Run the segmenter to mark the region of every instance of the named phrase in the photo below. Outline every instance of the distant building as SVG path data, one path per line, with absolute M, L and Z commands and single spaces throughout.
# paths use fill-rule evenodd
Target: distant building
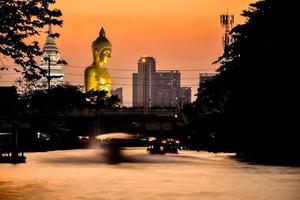
M 153 82 L 155 77 L 156 69 L 156 62 L 154 58 L 152 57 L 141 57 L 138 62 L 138 73 L 134 73 L 133 76 L 133 106 L 136 107 L 152 107 L 154 93 L 155 93 L 153 89 Z
M 133 107 L 145 107 L 147 108 L 159 106 L 160 107 L 177 107 L 182 105 L 186 102 L 190 101 L 191 97 L 191 93 L 185 92 L 186 93 L 181 92 L 180 83 L 180 74 L 178 70 L 164 70 L 156 71 L 156 60 L 152 57 L 141 57 L 138 62 L 138 72 L 133 74 Z M 190 96 L 184 97 L 184 101 L 181 101 L 183 95 L 188 95 Z
M 121 100 L 120 103 L 121 104 L 123 105 L 123 101 L 122 88 L 117 88 L 111 91 L 112 96 L 113 95 L 117 95 L 120 100 Z
M 206 90 L 205 85 L 208 81 L 212 80 L 216 75 L 218 73 L 200 73 L 199 76 L 199 83 L 198 94 L 200 98 L 205 98 L 206 94 Z
M 41 79 L 43 80 L 41 80 L 43 84 L 47 83 L 48 79 L 47 79 L 49 71 L 49 58 L 50 60 L 50 75 L 51 79 L 50 84 L 52 86 L 59 84 L 62 84 L 64 81 L 64 74 L 62 70 L 62 66 L 57 62 L 60 60 L 61 55 L 58 48 L 57 47 L 54 39 L 52 36 L 52 31 L 51 26 L 49 26 L 48 33 L 45 44 L 42 51 L 43 53 L 41 57 L 41 63 L 40 65 L 41 69 L 47 72 L 46 76 Z
M 180 89 L 179 100 L 180 104 L 179 105 L 181 109 L 183 106 L 183 105 L 192 103 L 191 102 L 191 87 L 181 87 Z
M 153 82 L 156 94 L 153 99 L 153 105 L 156 106 L 169 107 L 167 106 L 173 107 L 177 107 L 179 103 L 180 81 L 180 75 L 179 71 L 165 71 L 159 70 L 155 75 L 155 79 Z
M 202 85 L 209 80 L 210 80 L 218 73 L 200 73 L 199 76 L 199 87 L 200 89 Z

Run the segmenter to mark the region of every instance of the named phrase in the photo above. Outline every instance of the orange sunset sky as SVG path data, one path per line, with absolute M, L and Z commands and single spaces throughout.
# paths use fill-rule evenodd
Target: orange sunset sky
M 248 8 L 249 3 L 254 2 L 249 0 L 106 0 L 58 0 L 53 7 L 61 9 L 63 14 L 62 19 L 64 20 L 63 27 L 54 27 L 53 29 L 62 35 L 56 41 L 63 57 L 70 65 L 64 66 L 65 80 L 73 84 L 83 84 L 83 70 L 92 63 L 91 44 L 98 36 L 101 25 L 105 28 L 107 37 L 112 43 L 112 58 L 106 66 L 113 77 L 113 88 L 123 87 L 124 104 L 130 106 L 132 102 L 132 73 L 137 71 L 137 60 L 144 55 L 156 57 L 157 70 L 179 70 L 181 74 L 181 86 L 192 87 L 192 100 L 197 90 L 200 72 L 212 72 L 219 67 L 212 64 L 222 53 L 222 44 L 221 39 L 224 32 L 219 22 L 219 15 L 228 11 L 235 16 L 235 24 L 243 23 L 244 19 L 240 15 L 243 10 Z M 0 85 L 10 85 L 16 78 L 12 70 L 7 71 L 0 71 Z M 46 35 L 42 34 L 38 39 L 43 47 Z M 0 55 L 4 63 L 10 65 L 9 60 Z

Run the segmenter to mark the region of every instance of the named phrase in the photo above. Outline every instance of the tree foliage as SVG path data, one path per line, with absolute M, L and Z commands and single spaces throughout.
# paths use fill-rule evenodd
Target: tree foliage
M 85 94 L 81 92 L 80 87 L 67 84 L 58 85 L 53 87 L 49 90 L 42 89 L 38 90 L 39 89 L 33 90 L 29 90 L 25 93 L 22 94 L 20 98 L 21 102 L 25 105 L 25 109 L 30 112 L 51 112 L 64 111 L 76 107 L 83 107 L 86 103 Z
M 291 8 L 294 6 L 292 1 L 261 0 L 255 3 L 251 4 L 249 9 L 244 11 L 242 15 L 246 18 L 246 22 L 233 28 L 231 32 L 234 41 L 228 48 L 228 52 L 220 57 L 217 62 L 222 66 L 218 69 L 219 73 L 205 88 L 207 98 L 197 98 L 201 103 L 225 112 L 228 117 L 228 128 L 227 132 L 234 133 L 233 141 L 238 149 L 256 154 L 259 152 L 265 152 L 270 155 L 273 150 L 279 151 L 283 150 L 282 146 L 288 146 L 287 150 L 294 152 L 296 148 L 295 142 L 298 137 L 299 129 L 293 116 L 299 107 L 297 90 L 299 90 L 295 75 L 292 73 L 298 65 L 294 50 L 299 42 L 299 37 L 295 33 L 296 19 Z
M 112 108 L 117 106 L 120 101 L 120 100 L 117 95 L 115 95 L 107 96 L 107 91 L 102 90 L 98 91 L 90 90 L 90 91 L 86 93 L 86 97 L 89 101 L 90 103 L 98 108 Z
M 62 84 L 54 86 L 47 90 L 43 89 L 28 90 L 24 93 L 20 95 L 20 108 L 23 113 L 24 111 L 31 112 L 47 112 L 45 113 L 54 112 L 62 112 L 74 109 L 75 108 L 113 108 L 117 106 L 120 100 L 116 95 L 109 96 L 111 97 L 106 96 L 107 92 L 105 91 L 91 91 L 87 93 L 83 93 L 80 88 L 81 87 L 67 84 Z
M 41 32 L 46 25 L 57 25 L 61 26 L 63 21 L 58 18 L 63 14 L 57 9 L 52 9 L 49 7 L 57 1 L 53 0 L 0 0 L 0 6 L 1 10 L 0 15 L 0 53 L 7 57 L 12 58 L 16 64 L 23 68 L 24 77 L 29 79 L 36 78 L 39 72 L 39 68 L 36 62 L 36 57 L 41 55 L 41 50 L 37 41 L 28 42 L 34 36 L 40 35 Z M 1 69 L 7 68 L 6 66 L 2 66 Z M 52 36 L 57 37 L 57 33 Z
M 22 95 L 26 95 L 35 90 L 39 90 L 47 88 L 47 86 L 46 82 L 40 81 L 40 79 L 35 79 L 29 80 L 26 78 L 22 77 L 18 77 L 16 81 L 15 82 L 15 87 L 17 88 L 17 92 L 22 96 Z

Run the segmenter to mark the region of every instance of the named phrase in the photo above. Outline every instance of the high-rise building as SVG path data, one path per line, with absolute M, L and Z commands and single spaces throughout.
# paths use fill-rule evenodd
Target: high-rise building
M 134 73 L 133 76 L 133 106 L 136 107 L 151 107 L 154 105 L 152 104 L 154 93 L 153 82 L 155 77 L 156 71 L 156 62 L 154 58 L 152 57 L 141 57 L 138 62 L 138 73 Z
M 170 106 L 171 107 L 176 107 L 179 103 L 178 99 L 179 101 L 180 81 L 180 74 L 178 70 L 174 71 L 164 70 L 160 70 L 155 74 L 155 78 L 153 82 L 156 93 L 155 97 L 153 101 L 155 106 L 161 106 L 166 107 Z
M 133 73 L 133 107 L 143 107 L 147 108 L 154 107 L 178 107 L 187 101 L 180 102 L 181 96 L 184 95 L 191 95 L 187 93 L 181 93 L 180 82 L 180 74 L 178 70 L 164 70 L 156 71 L 156 60 L 152 57 L 141 57 L 138 62 L 138 73 Z M 192 98 L 190 96 L 185 98 L 187 100 Z
M 41 69 L 47 72 L 46 75 L 47 78 L 43 77 L 41 81 L 43 82 L 47 82 L 49 77 L 49 67 L 50 69 L 50 84 L 51 86 L 59 84 L 62 84 L 64 80 L 64 74 L 62 70 L 62 66 L 59 63 L 59 62 L 61 55 L 56 45 L 55 40 L 52 36 L 52 30 L 51 26 L 49 26 L 48 33 L 45 44 L 42 51 L 43 53 L 41 57 L 41 63 L 40 65 Z

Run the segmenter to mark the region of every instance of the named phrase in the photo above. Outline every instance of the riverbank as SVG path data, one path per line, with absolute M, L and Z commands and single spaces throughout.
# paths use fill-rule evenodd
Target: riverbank
M 239 161 L 244 162 L 251 164 L 269 165 L 278 166 L 296 166 L 300 167 L 300 157 L 295 154 L 290 154 L 284 155 L 279 153 L 269 154 L 260 153 L 260 154 L 247 153 L 243 152 L 238 152 L 233 158 Z
M 0 156 L 0 163 L 13 163 L 11 164 L 25 163 L 26 161 L 26 157 L 24 156 Z

